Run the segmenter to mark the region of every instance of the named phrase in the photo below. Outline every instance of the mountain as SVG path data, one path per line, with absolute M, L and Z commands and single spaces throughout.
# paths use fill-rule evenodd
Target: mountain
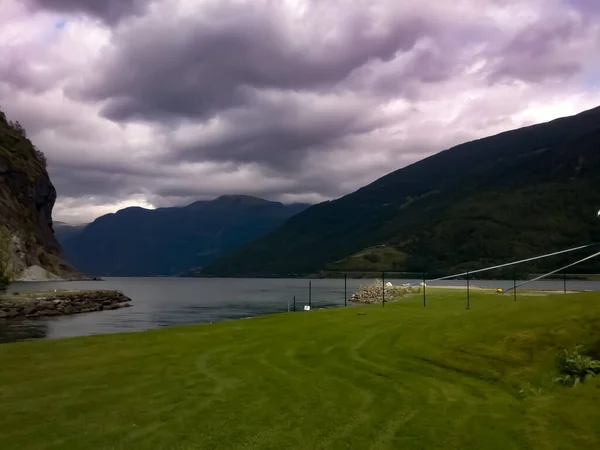
M 204 268 L 202 274 L 206 276 L 275 276 L 312 273 L 322 270 L 392 270 L 412 272 L 445 273 L 474 269 L 600 240 L 600 222 L 596 217 L 600 202 L 600 107 L 577 115 L 511 131 L 456 146 L 389 174 L 347 196 L 316 205 L 297 215 L 273 232 Z M 573 254 L 544 263 L 527 265 L 528 270 L 536 270 L 573 260 Z M 600 272 L 599 263 L 592 261 L 578 270 Z
M 78 224 L 76 225 L 58 221 L 54 221 L 53 226 L 54 232 L 56 237 L 59 242 L 63 242 L 74 237 L 83 231 L 87 224 Z
M 38 266 L 50 273 L 48 275 L 36 268 L 33 272 L 42 273 L 41 278 L 57 276 L 72 278 L 80 275 L 64 260 L 61 247 L 54 236 L 52 217 L 52 211 L 56 198 L 56 191 L 47 173 L 45 156 L 31 142 L 26 136 L 26 132 L 19 123 L 8 121 L 4 113 L 0 110 L 0 227 L 7 229 L 10 235 L 9 252 L 9 270 L 11 278 L 31 278 L 26 269 Z
M 226 195 L 211 201 L 199 201 L 184 207 L 174 207 L 151 210 L 138 207 L 128 208 L 100 217 L 80 231 L 64 237 L 62 241 L 68 260 L 85 273 L 102 276 L 172 276 L 184 273 L 211 262 L 217 257 L 267 233 L 283 223 L 289 218 L 307 208 L 304 204 L 285 205 L 254 197 L 238 195 Z

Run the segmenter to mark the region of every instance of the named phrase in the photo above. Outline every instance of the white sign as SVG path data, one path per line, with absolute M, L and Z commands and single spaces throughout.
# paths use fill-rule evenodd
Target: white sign
M 305 305 L 304 308 L 305 311 L 310 311 L 311 307 L 309 305 Z

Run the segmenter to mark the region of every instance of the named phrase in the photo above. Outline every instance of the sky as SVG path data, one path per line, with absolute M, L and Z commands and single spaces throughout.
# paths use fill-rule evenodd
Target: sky
M 600 105 L 600 3 L 596 0 L 422 0 L 413 3 L 394 0 L 98 0 L 0 0 L 0 106 L 11 120 L 19 120 L 36 146 L 46 154 L 49 173 L 58 193 L 53 219 L 79 224 L 128 206 L 159 207 L 181 205 L 226 194 L 254 195 L 276 201 L 314 203 L 343 196 L 388 173 L 457 144 L 510 129 L 577 113 Z

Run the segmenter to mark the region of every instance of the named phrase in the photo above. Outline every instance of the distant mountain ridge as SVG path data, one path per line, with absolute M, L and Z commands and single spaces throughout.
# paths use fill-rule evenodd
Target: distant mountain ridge
M 348 271 L 389 270 L 416 272 L 449 272 L 481 268 L 487 265 L 527 257 L 584 243 L 600 241 L 600 221 L 595 217 L 600 205 L 600 107 L 576 115 L 503 133 L 456 146 L 389 174 L 342 198 L 316 205 L 297 215 L 271 233 L 225 256 L 202 270 L 204 276 L 281 276 L 313 273 L 324 269 Z M 568 256 L 528 266 L 532 271 L 544 267 L 558 268 L 561 262 L 573 260 Z M 598 261 L 591 261 L 577 270 L 600 272 Z
M 62 242 L 70 238 L 75 235 L 79 234 L 88 224 L 80 224 L 76 225 L 63 222 L 59 221 L 53 221 L 53 227 L 56 239 L 60 242 Z
M 152 210 L 139 207 L 131 207 L 100 217 L 82 229 L 62 226 L 56 229 L 68 260 L 85 273 L 96 276 L 175 276 L 211 262 L 217 257 L 269 232 L 309 206 L 304 204 L 287 205 L 245 195 L 225 195 L 209 201 L 198 201 L 186 206 L 161 208 Z

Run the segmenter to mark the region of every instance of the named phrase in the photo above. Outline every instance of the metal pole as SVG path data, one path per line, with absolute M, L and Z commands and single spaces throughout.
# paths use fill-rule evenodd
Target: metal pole
M 563 272 L 563 284 L 564 294 L 568 293 L 567 292 L 567 281 L 566 274 L 567 273 Z
M 311 280 L 309 280 L 309 306 L 312 310 L 312 295 Z
M 344 274 L 344 306 L 347 306 L 347 274 Z
M 293 296 L 293 310 L 295 313 L 296 309 L 296 296 Z
M 382 304 L 384 308 L 385 306 L 385 272 L 382 272 Z
M 468 300 L 467 306 L 467 310 L 471 309 L 470 308 L 470 282 L 469 273 L 467 270 L 467 302 Z
M 426 277 L 424 272 L 423 274 L 423 304 L 425 308 L 426 306 Z
M 287 304 L 287 311 L 289 314 L 290 310 L 290 304 L 289 299 L 288 297 Z

